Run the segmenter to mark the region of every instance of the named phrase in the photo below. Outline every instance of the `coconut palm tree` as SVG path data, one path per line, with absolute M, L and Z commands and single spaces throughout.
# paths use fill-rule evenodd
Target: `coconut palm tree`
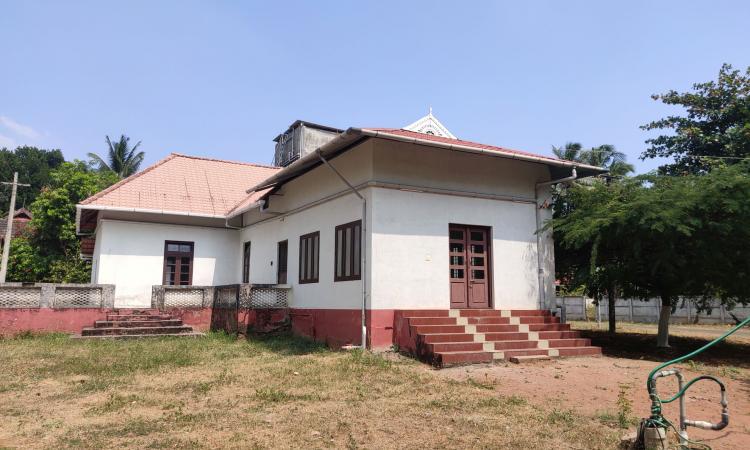
M 561 147 L 552 147 L 553 154 L 558 158 L 606 168 L 612 176 L 623 176 L 634 171 L 634 166 L 626 162 L 627 158 L 625 154 L 619 151 L 612 145 L 606 144 L 584 150 L 582 144 L 575 142 L 569 142 Z
M 118 174 L 119 177 L 124 178 L 136 173 L 145 156 L 144 152 L 136 152 L 141 143 L 140 141 L 132 147 L 129 146 L 129 138 L 122 134 L 118 142 L 113 143 L 107 135 L 106 140 L 108 147 L 107 161 L 95 153 L 87 153 L 93 163 L 98 166 L 100 170 L 108 170 Z
M 585 162 L 581 160 L 583 150 L 583 147 L 581 143 L 573 142 L 567 142 L 564 146 L 558 147 L 553 146 L 552 149 L 553 153 L 557 158 L 566 160 L 570 161 Z
M 582 157 L 584 161 L 591 165 L 607 168 L 611 176 L 623 176 L 634 171 L 634 166 L 626 162 L 627 157 L 624 153 L 619 151 L 613 145 L 605 144 L 584 151 Z

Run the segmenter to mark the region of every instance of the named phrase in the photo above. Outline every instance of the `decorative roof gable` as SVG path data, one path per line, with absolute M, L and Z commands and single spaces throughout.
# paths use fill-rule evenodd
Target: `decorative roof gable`
M 430 108 L 428 115 L 425 116 L 409 125 L 404 127 L 403 129 L 409 131 L 453 139 L 457 139 L 432 113 L 432 108 Z

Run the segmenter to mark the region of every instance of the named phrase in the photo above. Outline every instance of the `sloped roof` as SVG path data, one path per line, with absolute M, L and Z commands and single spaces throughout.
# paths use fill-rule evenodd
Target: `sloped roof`
M 462 146 L 491 151 L 509 155 L 520 155 L 538 158 L 557 163 L 566 161 L 551 156 L 547 156 L 519 150 L 485 144 L 453 138 L 445 137 L 402 129 L 386 128 L 368 128 L 364 130 L 368 130 L 380 133 L 382 138 L 382 133 L 398 136 L 417 139 L 456 146 Z M 586 164 L 574 163 L 579 166 L 586 166 Z
M 81 202 L 86 209 L 97 209 L 96 207 L 146 210 L 162 212 L 178 212 L 199 215 L 222 217 L 240 204 L 251 203 L 263 194 L 259 192 L 249 195 L 245 192 L 248 187 L 258 184 L 279 170 L 277 167 L 191 156 L 173 153 L 167 157 L 133 176 L 127 178 Z
M 25 208 L 19 208 L 13 213 L 12 228 L 12 236 L 15 237 L 19 235 L 25 228 L 28 223 L 32 218 L 31 212 Z M 7 228 L 7 214 L 0 218 L 0 240 L 4 239 Z
M 455 151 L 478 153 L 490 156 L 544 164 L 550 167 L 551 175 L 555 178 L 569 175 L 571 169 L 576 168 L 579 178 L 592 176 L 608 172 L 604 168 L 523 151 L 417 132 L 402 129 L 388 128 L 357 128 L 351 127 L 315 151 L 300 158 L 262 182 L 248 189 L 248 193 L 277 187 L 301 175 L 319 165 L 321 156 L 329 158 L 348 150 L 363 140 L 370 138 L 392 140 L 425 146 L 429 146 Z M 232 215 L 238 214 L 235 210 Z

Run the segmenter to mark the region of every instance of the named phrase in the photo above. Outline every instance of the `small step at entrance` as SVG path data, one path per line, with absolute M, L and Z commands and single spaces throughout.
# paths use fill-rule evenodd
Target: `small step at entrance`
M 105 320 L 96 321 L 92 327 L 86 327 L 81 330 L 81 335 L 76 338 L 93 339 L 119 339 L 172 336 L 187 337 L 199 337 L 204 335 L 203 333 L 195 332 L 191 326 L 184 325 L 181 319 L 172 316 L 156 310 L 149 309 L 147 310 L 120 310 L 107 315 Z
M 420 359 L 438 367 L 505 360 L 519 363 L 561 357 L 601 355 L 601 348 L 592 346 L 589 339 L 581 338 L 579 332 L 570 330 L 570 324 L 560 324 L 559 318 L 544 310 L 451 309 L 447 310 L 403 310 L 397 312 L 400 323 L 398 342 L 403 349 L 414 354 Z

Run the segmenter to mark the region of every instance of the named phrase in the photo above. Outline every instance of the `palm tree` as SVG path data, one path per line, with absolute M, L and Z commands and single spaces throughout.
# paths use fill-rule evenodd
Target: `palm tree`
M 619 151 L 613 145 L 605 144 L 600 146 L 592 148 L 583 152 L 583 158 L 588 164 L 607 168 L 611 176 L 623 176 L 634 171 L 634 166 L 626 162 L 627 158 L 625 154 Z
M 569 142 L 561 147 L 557 147 L 553 146 L 552 150 L 554 154 L 557 158 L 566 160 L 570 161 L 585 162 L 581 159 L 583 148 L 582 144 L 575 142 Z
M 108 170 L 118 174 L 119 178 L 124 178 L 136 173 L 145 156 L 144 152 L 136 152 L 141 143 L 140 141 L 131 148 L 129 146 L 129 138 L 122 134 L 118 142 L 113 143 L 107 135 L 106 140 L 108 147 L 107 162 L 101 157 L 94 153 L 87 153 L 93 163 L 99 166 L 99 170 Z
M 561 147 L 552 146 L 552 150 L 555 156 L 562 159 L 579 162 L 608 169 L 611 176 L 623 176 L 634 171 L 634 166 L 626 162 L 627 156 L 623 153 L 616 150 L 615 146 L 606 144 L 584 150 L 582 144 L 575 142 L 569 142 Z

